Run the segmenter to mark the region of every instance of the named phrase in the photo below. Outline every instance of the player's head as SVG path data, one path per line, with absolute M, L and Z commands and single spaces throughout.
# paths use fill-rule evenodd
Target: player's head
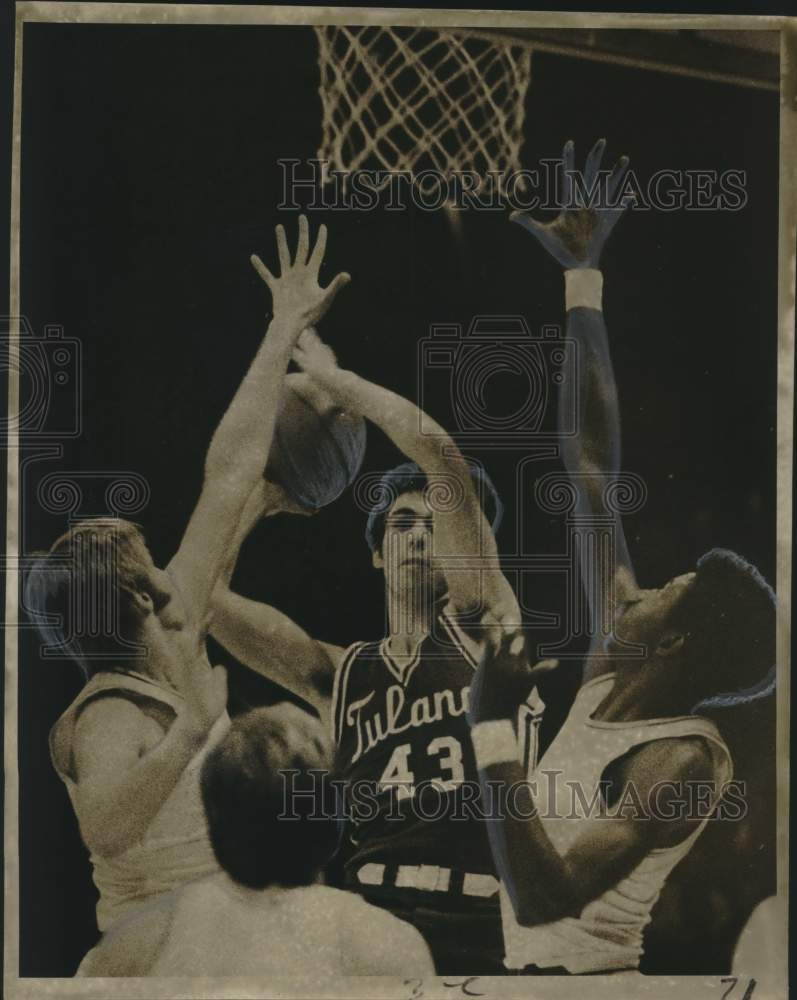
M 617 623 L 616 634 L 620 640 L 643 643 L 647 648 L 647 668 L 659 667 L 672 673 L 673 682 L 682 686 L 686 697 L 694 703 L 726 705 L 756 697 L 770 689 L 774 673 L 775 651 L 775 595 L 757 569 L 729 550 L 713 549 L 698 560 L 696 571 L 675 578 L 658 590 L 640 591 L 636 599 L 627 605 Z
M 121 519 L 99 518 L 78 522 L 55 541 L 48 552 L 39 555 L 25 578 L 24 608 L 34 619 L 45 643 L 78 661 L 87 676 L 117 666 L 120 654 L 129 657 L 134 654 L 147 624 L 155 621 L 160 628 L 180 630 L 184 623 L 183 609 L 167 574 L 155 566 L 138 525 Z
M 259 890 L 269 885 L 296 886 L 312 884 L 339 844 L 339 826 L 334 788 L 327 779 L 332 753 L 329 737 L 320 721 L 292 704 L 284 702 L 274 706 L 252 710 L 236 718 L 224 739 L 208 754 L 201 771 L 201 790 L 211 843 L 218 863 L 235 882 Z
M 314 513 L 338 497 L 350 484 L 358 473 L 364 455 L 366 438 L 365 423 L 361 417 L 345 412 L 329 394 L 305 373 L 291 373 L 285 377 L 269 460 L 264 473 L 267 480 L 279 487 L 284 495 L 282 508 L 293 512 Z
M 385 473 L 376 490 L 379 500 L 369 514 L 365 534 L 376 567 L 384 570 L 388 586 L 392 590 L 416 587 L 428 573 L 432 554 L 433 509 L 444 509 L 449 497 L 435 497 L 426 476 L 416 463 L 406 462 Z M 480 466 L 470 465 L 470 474 L 486 518 L 493 532 L 497 532 L 503 513 L 503 505 L 488 474 Z M 436 595 L 445 589 L 445 577 L 436 571 L 433 583 Z

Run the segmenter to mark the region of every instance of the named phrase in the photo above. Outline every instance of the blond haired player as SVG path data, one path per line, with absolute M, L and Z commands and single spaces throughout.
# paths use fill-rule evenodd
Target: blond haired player
M 87 684 L 51 731 L 51 752 L 55 767 L 66 786 L 91 858 L 98 893 L 97 922 L 102 931 L 135 908 L 189 880 L 219 869 L 207 835 L 199 794 L 199 771 L 204 757 L 229 727 L 225 670 L 209 665 L 205 649 L 211 598 L 246 501 L 261 480 L 269 456 L 281 387 L 294 346 L 301 331 L 324 313 L 349 275 L 340 274 L 324 289 L 317 282 L 327 237 L 323 226 L 311 252 L 308 222 L 301 216 L 296 257 L 291 261 L 283 227 L 276 227 L 281 274 L 276 278 L 257 257 L 252 260 L 272 292 L 273 318 L 258 353 L 212 438 L 206 457 L 201 495 L 176 553 L 165 570 L 155 566 L 139 528 L 125 521 L 95 520 L 80 522 L 55 542 L 27 579 L 27 606 L 70 623 L 70 609 L 85 601 L 86 622 L 71 620 L 77 639 L 45 629 L 47 639 L 62 642 L 87 674 Z M 91 621 L 109 620 L 118 611 L 115 644 L 109 649 L 108 637 L 92 638 Z M 289 497 L 282 496 L 283 507 L 294 509 Z M 134 660 L 128 656 L 137 643 L 140 653 Z

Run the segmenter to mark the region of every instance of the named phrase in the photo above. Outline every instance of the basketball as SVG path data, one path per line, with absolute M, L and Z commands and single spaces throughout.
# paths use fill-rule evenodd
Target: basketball
M 264 474 L 270 480 L 283 488 L 293 500 L 308 510 L 317 510 L 333 501 L 350 485 L 360 468 L 364 456 L 366 437 L 365 424 L 362 418 L 345 412 L 328 393 L 304 373 L 291 373 L 285 377 L 270 456 Z

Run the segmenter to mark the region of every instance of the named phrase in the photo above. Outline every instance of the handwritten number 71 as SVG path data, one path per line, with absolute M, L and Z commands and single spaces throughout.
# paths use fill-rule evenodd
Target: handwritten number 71
M 720 980 L 722 984 L 728 983 L 730 984 L 720 1000 L 726 1000 L 734 990 L 738 982 L 738 977 L 727 977 Z M 751 1000 L 756 984 L 756 980 L 751 977 L 743 995 L 739 1000 Z

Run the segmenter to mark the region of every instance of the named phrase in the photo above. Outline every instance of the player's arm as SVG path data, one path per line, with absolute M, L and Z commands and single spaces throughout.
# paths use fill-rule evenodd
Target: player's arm
M 366 903 L 362 899 L 348 893 L 351 897 L 339 915 L 341 935 L 341 953 L 345 974 L 355 976 L 381 976 L 422 977 L 435 975 L 434 965 L 428 947 L 420 933 L 410 924 L 400 919 L 389 912 Z
M 88 703 L 77 719 L 72 747 L 76 774 L 76 810 L 83 839 L 90 850 L 104 857 L 112 857 L 127 849 L 139 840 L 175 786 L 188 764 L 204 743 L 213 725 L 224 710 L 227 698 L 226 674 L 222 667 L 193 670 L 190 684 L 176 677 L 184 694 L 184 703 L 168 730 L 153 747 L 147 737 L 151 721 L 135 704 L 123 697 L 106 696 Z M 188 673 L 191 667 L 182 665 L 178 669 Z
M 621 468 L 621 428 L 616 385 L 602 307 L 602 274 L 599 268 L 602 248 L 628 202 L 615 204 L 629 161 L 623 156 L 606 182 L 605 199 L 594 208 L 586 207 L 585 192 L 592 190 L 597 180 L 606 141 L 600 140 L 589 154 L 583 175 L 584 193 L 574 182 L 574 151 L 572 142 L 567 143 L 563 152 L 565 208 L 552 223 L 542 224 L 519 212 L 511 217 L 530 232 L 564 269 L 567 317 L 567 337 L 577 343 L 578 366 L 575 380 L 561 379 L 559 391 L 560 438 L 564 465 L 569 474 L 577 478 L 578 515 L 612 516 L 605 504 L 606 488 Z M 620 518 L 615 515 L 616 534 L 615 573 L 609 597 L 612 604 L 630 600 L 638 589 Z M 596 568 L 589 563 L 591 549 L 585 545 L 582 550 L 582 581 L 593 579 Z M 600 671 L 599 637 L 594 643 L 584 676 L 588 678 L 593 667 Z M 571 413 L 579 413 L 579 424 L 576 435 L 566 432 Z M 585 587 L 589 599 L 593 593 L 590 586 Z
M 263 343 L 213 437 L 207 453 L 201 494 L 180 546 L 168 568 L 194 620 L 201 627 L 205 621 L 216 582 L 225 560 L 247 499 L 262 476 L 270 451 L 282 383 L 298 333 L 325 313 L 339 289 L 350 277 L 340 273 L 325 290 L 319 286 L 318 277 L 326 242 L 326 231 L 323 225 L 311 253 L 307 220 L 300 216 L 297 256 L 291 261 L 284 230 L 277 226 L 280 277 L 275 277 L 256 256 L 251 261 L 272 292 L 273 316 Z
M 242 515 L 226 561 L 214 590 L 210 634 L 244 665 L 302 698 L 317 710 L 322 719 L 326 719 L 330 705 L 335 670 L 344 651 L 340 647 L 315 640 L 289 617 L 271 606 L 239 595 L 230 589 L 230 581 L 242 542 L 271 505 L 269 493 L 274 487 L 262 478 L 251 494 Z
M 457 569 L 448 574 L 449 598 L 461 611 L 490 606 L 519 621 L 519 613 L 513 591 L 500 569 L 495 539 L 484 515 L 466 462 L 456 445 L 443 429 L 408 400 L 349 371 L 338 368 L 333 352 L 310 330 L 305 330 L 298 340 L 294 356 L 298 364 L 340 401 L 346 409 L 360 414 L 380 428 L 406 456 L 417 464 L 428 477 L 432 490 L 437 482 L 442 492 L 455 498 L 448 511 L 434 511 L 434 557 L 474 557 L 468 570 Z M 430 430 L 425 434 L 420 433 L 421 422 Z
M 491 694 L 509 685 L 525 659 L 512 649 L 517 637 L 503 630 L 492 630 L 486 641 L 486 650 L 471 692 L 469 717 L 487 816 L 487 825 L 493 856 L 519 924 L 530 926 L 580 914 L 582 908 L 629 874 L 651 850 L 681 842 L 703 818 L 688 815 L 683 808 L 686 782 L 712 781 L 715 775 L 708 749 L 698 740 L 667 740 L 643 746 L 632 754 L 614 774 L 613 805 L 624 802 L 623 791 L 633 785 L 632 808 L 624 809 L 579 836 L 563 856 L 557 852 L 535 810 L 535 789 L 518 761 L 518 750 L 511 719 L 501 714 L 500 698 Z M 599 808 L 597 802 L 577 808 Z M 570 810 L 570 800 L 558 806 Z
M 323 720 L 328 716 L 335 671 L 343 652 L 340 647 L 315 640 L 290 618 L 273 607 L 226 590 L 214 599 L 214 614 L 210 633 L 244 665 L 302 698 L 316 709 Z

